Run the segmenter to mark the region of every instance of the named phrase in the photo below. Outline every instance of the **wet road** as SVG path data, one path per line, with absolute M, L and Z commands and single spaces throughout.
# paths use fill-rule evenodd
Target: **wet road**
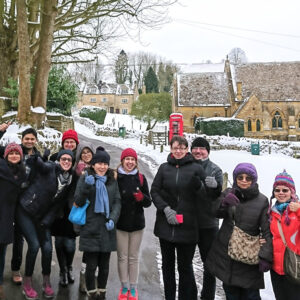
M 140 268 L 139 283 L 138 287 L 140 300 L 159 300 L 163 299 L 159 283 L 159 276 L 156 259 L 158 247 L 158 242 L 153 233 L 153 229 L 155 217 L 155 209 L 153 205 L 149 208 L 145 209 L 146 221 L 146 226 L 141 247 Z M 84 294 L 80 293 L 78 288 L 79 284 L 79 273 L 81 264 L 82 252 L 76 251 L 73 266 L 76 278 L 74 283 L 65 288 L 60 287 L 58 283 L 59 275 L 59 269 L 56 257 L 55 248 L 53 251 L 51 277 L 51 282 L 56 294 L 55 300 L 83 300 L 88 298 Z M 13 284 L 11 280 L 10 264 L 11 256 L 11 244 L 7 249 L 6 262 L 4 278 L 4 287 L 7 300 L 19 300 L 24 299 L 21 287 Z M 110 273 L 107 288 L 107 300 L 116 300 L 120 286 L 117 270 L 116 252 L 112 252 L 110 267 Z M 111 161 L 110 166 L 115 169 L 120 161 L 120 156 L 122 149 L 94 140 L 95 145 L 101 145 L 111 154 Z M 43 299 L 42 292 L 42 280 L 40 252 L 39 254 L 36 263 L 33 279 L 33 283 L 40 297 L 39 299 Z M 153 177 L 145 163 L 139 160 L 139 169 L 146 176 L 150 188 Z M 22 274 L 24 274 L 24 260 L 26 252 L 26 241 L 24 244 L 23 263 L 21 269 Z M 85 140 L 84 136 L 79 136 L 80 141 Z

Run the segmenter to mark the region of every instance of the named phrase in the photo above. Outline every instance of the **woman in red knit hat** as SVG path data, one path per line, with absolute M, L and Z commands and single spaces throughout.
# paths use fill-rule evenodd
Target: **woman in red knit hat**
M 138 300 L 137 282 L 138 280 L 139 258 L 139 251 L 145 225 L 144 208 L 151 206 L 151 201 L 147 181 L 144 175 L 140 173 L 138 169 L 137 154 L 135 150 L 131 148 L 126 148 L 121 155 L 121 163 L 117 170 L 117 178 L 121 199 L 121 213 L 117 225 L 117 244 L 118 266 L 119 277 L 122 285 L 118 296 L 118 300 Z

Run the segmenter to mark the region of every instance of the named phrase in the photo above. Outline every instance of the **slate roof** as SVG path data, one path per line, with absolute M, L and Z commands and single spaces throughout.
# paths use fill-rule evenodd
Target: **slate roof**
M 119 84 L 113 83 L 99 82 L 99 84 L 98 85 L 94 84 L 86 84 L 85 88 L 83 89 L 83 93 L 86 94 L 110 94 L 123 95 L 134 94 L 134 89 L 129 86 L 131 85 L 125 84 Z
M 235 66 L 235 82 L 242 82 L 242 97 L 244 99 L 254 94 L 262 101 L 300 101 L 300 62 L 282 62 L 278 63 L 251 63 Z

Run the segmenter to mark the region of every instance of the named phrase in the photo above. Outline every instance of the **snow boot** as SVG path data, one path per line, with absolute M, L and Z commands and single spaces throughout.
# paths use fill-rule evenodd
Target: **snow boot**
M 43 293 L 44 297 L 49 299 L 54 297 L 54 292 L 51 286 L 50 280 L 50 276 L 48 275 L 43 275 Z
M 12 279 L 13 283 L 17 285 L 21 285 L 23 280 L 22 276 L 20 272 L 21 271 L 12 271 Z
M 32 277 L 29 277 L 25 276 L 24 278 L 23 287 L 23 291 L 22 291 L 24 295 L 26 300 L 33 300 L 38 299 L 38 295 L 36 291 L 33 289 L 32 284 Z
M 97 289 L 88 291 L 87 290 L 88 300 L 98 300 L 98 296 Z
M 98 300 L 106 300 L 106 289 L 98 289 L 99 297 L 98 295 Z

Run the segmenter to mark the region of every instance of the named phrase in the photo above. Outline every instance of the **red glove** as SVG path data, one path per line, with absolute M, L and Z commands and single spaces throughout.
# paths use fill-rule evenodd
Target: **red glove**
M 143 192 L 142 194 L 141 190 L 139 190 L 135 193 L 133 193 L 135 200 L 138 202 L 142 201 L 144 197 Z

